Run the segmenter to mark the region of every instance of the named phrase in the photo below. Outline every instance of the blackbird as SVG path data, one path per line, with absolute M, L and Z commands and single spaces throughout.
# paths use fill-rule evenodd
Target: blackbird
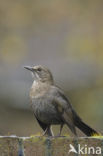
M 55 85 L 52 74 L 49 69 L 40 65 L 32 67 L 28 66 L 23 67 L 25 68 L 32 72 L 34 79 L 34 81 L 31 88 L 30 93 L 31 104 L 35 117 L 40 125 L 41 127 L 44 131 L 43 135 L 53 136 L 53 131 L 52 133 L 51 125 L 60 125 L 60 130 L 58 136 L 60 136 L 64 124 L 66 124 L 70 129 L 74 135 L 75 136 L 77 136 L 76 129 L 76 127 L 80 129 L 84 134 L 88 136 L 99 135 L 99 133 L 97 132 L 85 123 L 82 120 L 76 112 L 72 106 L 70 102 L 63 92 L 59 87 Z

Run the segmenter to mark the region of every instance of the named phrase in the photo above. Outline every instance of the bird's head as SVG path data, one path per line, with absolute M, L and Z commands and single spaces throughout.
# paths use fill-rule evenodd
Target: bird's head
M 52 84 L 53 82 L 53 77 L 49 69 L 47 69 L 47 68 L 40 65 L 32 67 L 28 66 L 24 66 L 24 68 L 32 72 L 33 76 L 35 81 L 47 82 Z

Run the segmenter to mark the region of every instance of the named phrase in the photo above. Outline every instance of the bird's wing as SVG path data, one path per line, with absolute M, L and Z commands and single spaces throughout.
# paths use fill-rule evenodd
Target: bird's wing
M 65 110 L 69 109 L 70 110 L 72 111 L 73 110 L 72 106 L 69 101 L 67 97 L 65 95 L 63 91 L 59 88 L 55 86 L 51 86 L 49 93 L 50 96 L 56 101 L 57 101 L 58 105 L 59 106 L 63 108 Z
M 70 103 L 67 98 L 62 91 L 62 89 L 61 91 L 58 87 L 52 86 L 51 90 L 51 94 L 53 97 L 53 104 L 54 104 L 56 109 L 60 115 L 62 119 L 69 127 L 72 131 L 73 133 L 77 133 L 75 131 L 74 120 L 73 115 L 73 111 L 72 111 L 73 109 Z

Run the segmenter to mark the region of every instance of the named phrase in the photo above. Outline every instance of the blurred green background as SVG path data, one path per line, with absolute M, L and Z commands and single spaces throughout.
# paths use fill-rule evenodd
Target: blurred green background
M 56 82 L 66 93 L 76 110 L 83 119 L 83 120 L 96 129 L 102 132 L 103 126 L 102 122 L 103 116 L 103 0 L 86 1 L 80 0 L 54 0 L 50 1 L 46 0 L 42 1 L 43 0 L 1 0 L 0 3 L 0 135 L 17 134 L 15 135 L 26 136 L 40 132 L 42 132 L 41 129 L 34 118 L 32 110 L 30 109 L 29 90 L 32 84 L 32 78 L 29 72 L 22 68 L 25 65 L 36 65 L 40 64 L 50 68 L 53 73 Z M 65 126 L 63 134 L 68 132 L 68 128 Z M 57 130 L 54 126 L 55 133 Z

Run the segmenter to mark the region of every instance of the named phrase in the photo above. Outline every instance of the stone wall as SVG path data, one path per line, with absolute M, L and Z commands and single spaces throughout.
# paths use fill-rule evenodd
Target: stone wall
M 86 155 L 95 156 L 103 156 L 103 138 L 97 137 L 99 138 L 90 138 L 82 137 L 78 138 L 62 137 L 49 138 L 47 137 L 36 137 L 38 136 L 32 137 L 26 137 L 8 136 L 0 136 L 0 156 L 70 156 L 78 156 L 83 155 L 88 156 Z M 70 150 L 75 150 L 75 152 L 70 152 Z

